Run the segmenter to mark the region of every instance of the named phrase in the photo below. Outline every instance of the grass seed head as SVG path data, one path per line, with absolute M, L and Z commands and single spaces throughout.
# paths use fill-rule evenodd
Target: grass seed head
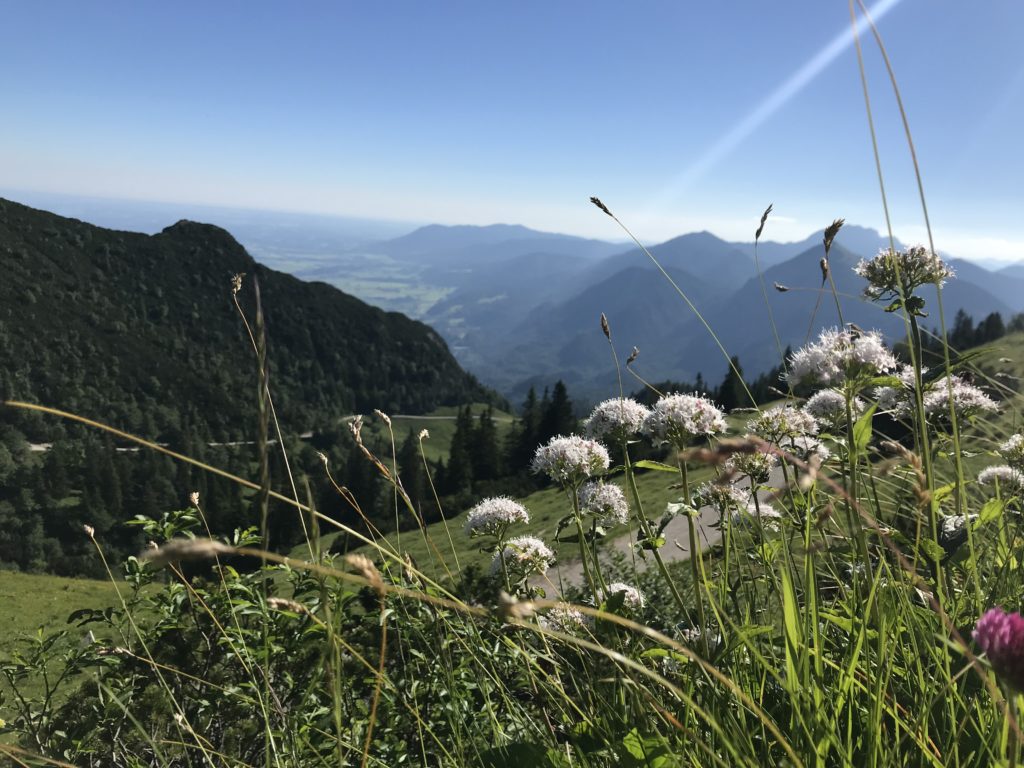
M 760 224 L 756 231 L 755 236 L 755 241 L 759 240 L 764 228 L 767 219 L 773 208 L 771 203 L 764 212 L 760 220 Z
M 232 547 L 211 539 L 195 539 L 180 538 L 169 540 L 156 549 L 148 549 L 140 555 L 140 559 L 148 562 L 156 568 L 161 568 L 170 563 L 186 560 L 192 560 L 211 559 L 223 554 L 229 554 L 234 551 Z
M 840 218 L 833 221 L 824 231 L 824 235 L 823 240 L 826 256 L 827 257 L 834 239 L 846 221 Z
M 380 573 L 371 559 L 361 554 L 348 554 L 344 559 L 347 564 L 365 578 L 370 586 L 379 596 L 383 596 L 385 591 L 384 583 Z
M 605 204 L 598 198 L 594 196 L 590 197 L 590 202 L 596 206 L 608 216 L 612 216 L 612 214 Z

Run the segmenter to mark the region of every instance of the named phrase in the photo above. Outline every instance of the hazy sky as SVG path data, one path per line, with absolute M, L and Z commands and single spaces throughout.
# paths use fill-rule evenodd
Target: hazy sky
M 2 0 L 0 33 L 0 184 L 7 188 L 452 223 L 513 223 L 610 239 L 622 234 L 586 200 L 597 194 L 645 240 L 654 241 L 697 229 L 748 241 L 766 204 L 775 203 L 766 238 L 799 239 L 838 217 L 881 229 L 884 221 L 846 0 L 605 2 L 265 2 L 21 2 Z M 903 93 L 922 168 L 938 248 L 971 258 L 1024 258 L 1024 153 L 1020 137 L 1024 132 L 1024 4 L 1019 0 L 882 0 L 871 3 Z M 923 222 L 901 123 L 876 45 L 866 29 L 862 39 L 889 200 L 899 237 L 910 242 L 923 237 Z

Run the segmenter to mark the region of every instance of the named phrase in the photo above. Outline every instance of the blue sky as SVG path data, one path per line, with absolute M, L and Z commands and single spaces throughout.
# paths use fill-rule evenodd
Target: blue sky
M 290 4 L 263 2 L 4 2 L 1 35 L 0 183 L 4 188 L 449 223 L 509 222 L 604 238 L 622 236 L 586 199 L 597 194 L 648 242 L 703 228 L 727 238 L 750 240 L 762 209 L 771 201 L 777 211 L 764 236 L 778 240 L 799 239 L 838 217 L 880 228 L 884 223 L 846 2 L 839 0 L 692 2 L 333 2 Z M 1020 53 L 1024 6 L 1019 0 L 878 0 L 871 2 L 902 89 L 918 151 L 939 249 L 974 258 L 1024 258 L 1024 232 L 1019 225 L 1024 195 L 1024 58 Z M 862 38 L 891 209 L 899 238 L 922 239 L 923 222 L 901 124 L 877 49 L 869 34 Z

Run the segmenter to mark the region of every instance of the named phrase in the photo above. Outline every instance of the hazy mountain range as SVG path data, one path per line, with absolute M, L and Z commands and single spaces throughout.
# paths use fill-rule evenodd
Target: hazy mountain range
M 448 343 L 459 362 L 483 381 L 517 400 L 532 382 L 543 386 L 563 377 L 578 397 L 599 398 L 617 387 L 610 349 L 597 323 L 602 311 L 608 316 L 620 361 L 637 345 L 641 352 L 635 368 L 648 379 L 693 378 L 699 371 L 712 382 L 725 373 L 726 360 L 700 321 L 647 256 L 633 245 L 535 231 L 519 225 L 403 227 L 326 217 L 205 209 L 215 223 L 228 226 L 258 261 L 308 280 L 324 281 L 383 309 L 397 311 L 432 325 Z M 769 316 L 751 242 L 728 242 L 708 232 L 689 233 L 650 247 L 651 252 L 706 319 L 730 355 L 738 355 L 747 373 L 755 374 L 779 362 L 773 319 L 782 346 L 803 344 L 809 333 L 840 321 L 830 292 L 820 298 L 822 231 L 796 242 L 760 241 L 756 254 L 767 290 Z M 995 310 L 1008 317 L 1024 309 L 1024 265 L 1016 264 L 993 272 L 972 262 L 952 259 L 959 275 L 943 292 L 947 324 L 961 308 L 978 320 Z M 832 252 L 832 272 L 841 296 L 843 320 L 881 329 L 894 336 L 902 334 L 903 322 L 860 298 L 863 281 L 851 272 L 856 261 L 890 245 L 887 236 L 849 223 L 840 230 Z M 152 230 L 161 207 L 138 206 L 118 215 L 117 206 L 54 201 L 105 221 L 145 223 Z M 934 299 L 926 327 L 939 324 Z M 774 290 L 774 282 L 790 288 L 785 293 Z
M 641 250 L 617 244 L 536 232 L 520 227 L 500 225 L 488 227 L 425 227 L 399 238 L 366 246 L 366 252 L 409 263 L 421 289 L 444 294 L 419 315 L 446 338 L 460 362 L 489 384 L 517 399 L 531 383 L 543 385 L 562 377 L 579 396 L 594 398 L 610 393 L 617 385 L 611 352 L 598 324 L 602 311 L 609 318 L 620 362 L 635 345 L 642 352 L 635 368 L 650 380 L 669 378 L 692 380 L 699 371 L 712 382 L 725 373 L 726 359 L 709 333 L 669 281 Z M 757 373 L 779 363 L 779 346 L 798 346 L 822 327 L 839 323 L 839 316 L 831 292 L 821 293 L 822 231 L 794 243 L 760 242 L 757 251 L 766 289 L 758 278 L 753 243 L 727 242 L 706 231 L 679 236 L 648 249 L 704 317 L 730 355 L 738 355 L 747 373 Z M 846 224 L 835 239 L 830 260 L 845 322 L 882 330 L 892 337 L 903 334 L 903 320 L 862 299 L 863 280 L 851 270 L 858 260 L 889 246 L 888 238 L 871 229 Z M 947 324 L 961 308 L 978 320 L 995 311 L 1008 317 L 1024 309 L 1024 269 L 1015 266 L 995 273 L 968 261 L 952 259 L 959 276 L 947 284 L 943 294 Z M 938 324 L 935 299 L 931 297 L 926 328 Z M 776 282 L 790 290 L 775 290 Z

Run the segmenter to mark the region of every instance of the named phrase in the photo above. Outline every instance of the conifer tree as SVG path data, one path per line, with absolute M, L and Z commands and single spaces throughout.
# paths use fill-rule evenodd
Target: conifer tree
M 472 467 L 474 482 L 496 480 L 502 473 L 501 458 L 498 446 L 497 431 L 493 416 L 493 408 L 489 405 L 479 416 L 471 440 L 471 455 Z
M 539 434 L 541 411 L 535 388 L 531 386 L 522 407 L 522 415 L 517 425 L 512 431 L 509 439 L 508 458 L 508 467 L 513 473 L 525 471 L 528 467 L 539 441 Z
M 737 357 L 731 357 L 732 364 L 729 368 L 718 390 L 716 399 L 721 407 L 728 412 L 737 407 L 751 405 L 743 381 L 743 372 Z
M 397 459 L 401 483 L 413 506 L 422 517 L 424 503 L 428 496 L 427 483 L 418 438 L 411 428 L 402 443 L 397 454 Z
M 577 426 L 577 421 L 574 414 L 572 403 L 568 395 L 567 388 L 563 381 L 559 380 L 555 385 L 543 413 L 537 442 L 543 443 L 556 435 L 567 435 L 575 431 Z

